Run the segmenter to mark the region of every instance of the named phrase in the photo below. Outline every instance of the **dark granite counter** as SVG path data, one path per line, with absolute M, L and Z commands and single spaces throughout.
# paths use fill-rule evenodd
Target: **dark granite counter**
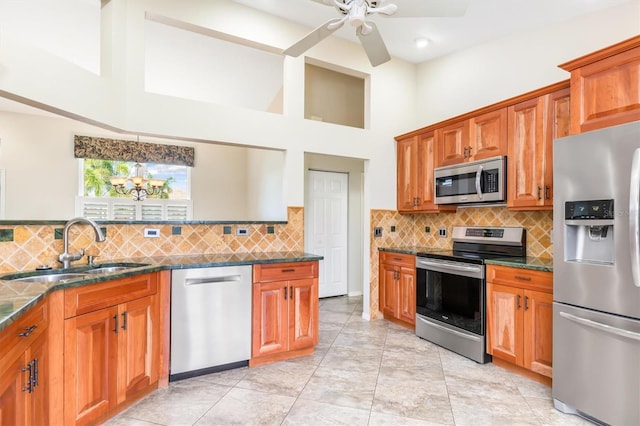
M 549 272 L 553 272 L 553 259 L 533 257 L 523 257 L 511 258 L 507 257 L 505 258 L 487 259 L 484 263 L 525 269 L 537 270 Z M 415 255 L 419 253 L 425 253 L 442 251 L 443 249 L 414 246 L 408 246 L 404 247 L 382 247 L 377 250 L 391 252 Z
M 76 278 L 64 281 L 44 282 L 37 282 L 13 281 L 5 278 L 20 278 L 40 274 L 34 271 L 0 275 L 0 332 L 47 296 L 51 292 L 62 289 L 86 285 L 135 275 L 163 270 L 257 264 L 291 262 L 314 261 L 324 257 L 307 253 L 294 251 L 290 252 L 230 253 L 129 258 L 94 264 L 94 268 L 107 265 L 111 266 L 140 264 L 144 266 L 134 266 L 127 269 L 115 272 L 96 275 L 80 275 Z M 63 270 L 67 272 L 80 273 L 90 268 L 84 265 Z M 62 273 L 61 269 L 47 271 L 46 273 Z
M 498 265 L 523 269 L 538 270 L 538 271 L 553 272 L 553 259 L 533 257 L 527 257 L 523 258 L 505 258 L 489 259 L 484 262 L 487 264 Z

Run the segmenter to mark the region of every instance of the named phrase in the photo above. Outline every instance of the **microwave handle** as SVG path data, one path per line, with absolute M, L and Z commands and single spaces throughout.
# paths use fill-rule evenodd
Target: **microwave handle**
M 475 186 L 478 198 L 482 201 L 483 195 L 481 188 L 481 177 L 483 170 L 483 166 L 479 164 L 476 174 L 475 182 Z

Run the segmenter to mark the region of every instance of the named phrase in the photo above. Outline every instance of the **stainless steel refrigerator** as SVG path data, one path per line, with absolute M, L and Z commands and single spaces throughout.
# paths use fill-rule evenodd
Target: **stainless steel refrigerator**
M 609 424 L 640 425 L 640 125 L 640 121 L 562 138 L 554 141 L 554 231 L 553 382 L 552 391 L 555 407 L 563 412 L 571 412 Z

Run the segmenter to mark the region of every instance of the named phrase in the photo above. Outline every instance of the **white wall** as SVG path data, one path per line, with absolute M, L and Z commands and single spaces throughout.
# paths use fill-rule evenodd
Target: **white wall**
M 284 184 L 283 179 L 284 155 L 283 151 L 251 149 L 246 151 L 247 171 L 246 169 L 247 183 L 245 201 L 248 210 L 247 217 L 257 220 L 286 220 L 287 216 L 283 193 Z
M 558 67 L 558 65 L 605 47 L 640 34 L 640 0 L 634 0 L 601 12 L 549 27 L 504 38 L 424 63 L 418 67 L 418 91 L 417 124 L 414 129 L 422 127 L 570 78 L 570 74 Z

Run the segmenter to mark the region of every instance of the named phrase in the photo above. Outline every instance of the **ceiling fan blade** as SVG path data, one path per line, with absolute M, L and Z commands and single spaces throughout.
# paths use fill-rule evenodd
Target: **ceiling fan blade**
M 340 18 L 335 19 L 332 19 L 326 22 L 319 27 L 291 46 L 283 51 L 283 54 L 290 56 L 297 57 L 330 35 L 344 25 L 344 19 Z
M 372 30 L 366 34 L 363 34 L 362 27 L 358 27 L 356 33 L 370 61 L 372 66 L 376 66 L 386 62 L 391 59 L 385 44 L 375 23 L 368 21 L 367 24 Z
M 396 4 L 398 8 L 397 12 L 391 16 L 395 17 L 446 17 L 461 16 L 465 14 L 470 0 L 386 0 L 380 5 L 391 4 Z

